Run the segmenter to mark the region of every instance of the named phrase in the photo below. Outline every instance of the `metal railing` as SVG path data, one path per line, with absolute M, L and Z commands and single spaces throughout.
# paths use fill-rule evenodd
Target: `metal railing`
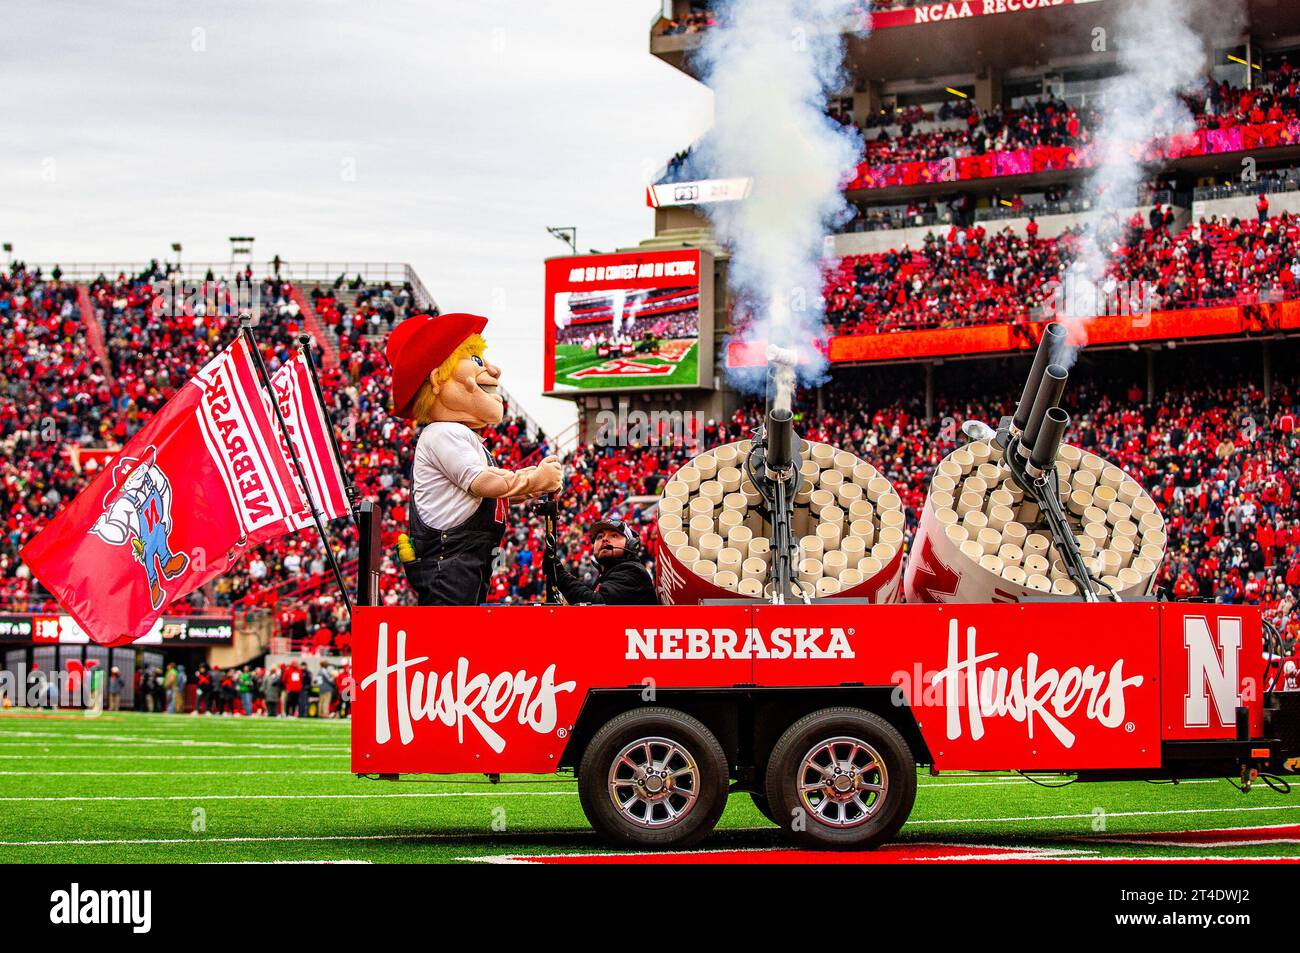
M 1062 214 L 1071 214 L 1090 211 L 1092 206 L 1091 199 L 1064 199 L 1057 202 L 1027 205 L 1017 208 L 998 206 L 976 209 L 974 213 L 975 222 L 996 221 L 1010 219 Z
M 553 453 L 562 458 L 576 449 L 579 443 L 580 429 L 580 422 L 575 420 L 550 439 Z
M 345 284 L 359 276 L 368 285 L 391 283 L 395 285 L 411 284 L 416 305 L 423 309 L 437 308 L 435 300 L 410 264 L 399 262 L 300 262 L 281 260 L 277 271 L 274 261 L 252 262 L 255 280 L 276 276 L 293 281 L 329 284 L 342 277 Z M 204 280 L 210 272 L 214 279 L 228 279 L 243 273 L 248 264 L 241 262 L 182 261 L 178 262 L 157 260 L 152 262 L 130 261 L 33 262 L 27 264 L 28 270 L 40 269 L 47 276 L 58 268 L 62 279 L 73 281 L 90 281 L 102 275 L 109 278 L 122 274 L 133 276 L 144 274 L 152 268 L 172 279 L 183 280 Z
M 999 205 L 975 210 L 974 217 L 976 221 L 992 221 L 1063 214 L 1080 214 L 1097 210 L 1093 201 L 1089 196 L 1072 196 L 1050 203 L 1046 202 L 1014 208 Z M 1145 192 L 1138 197 L 1136 208 L 1155 205 L 1170 206 L 1177 208 L 1191 208 L 1192 193 L 1167 190 Z M 1132 213 L 1133 209 L 1123 209 L 1124 214 Z
M 1195 188 L 1193 192 L 1193 200 L 1199 202 L 1243 196 L 1288 192 L 1300 190 L 1300 170 L 1289 170 L 1278 177 L 1254 182 L 1243 182 L 1221 185 Z
M 953 213 L 947 209 L 910 214 L 900 213 L 884 218 L 872 218 L 868 216 L 859 215 L 836 230 L 836 234 L 845 234 L 893 230 L 951 224 L 953 220 Z

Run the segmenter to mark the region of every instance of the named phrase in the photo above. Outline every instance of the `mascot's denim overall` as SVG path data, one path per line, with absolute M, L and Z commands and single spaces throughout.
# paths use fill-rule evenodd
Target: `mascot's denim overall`
M 413 499 L 410 506 L 410 537 L 416 560 L 403 564 L 408 580 L 416 592 L 420 606 L 446 605 L 475 606 L 485 602 L 495 554 L 503 536 L 506 523 L 497 514 L 504 515 L 505 502 L 485 497 L 468 520 L 453 529 L 436 530 L 423 523 Z M 495 466 L 495 460 L 488 454 L 489 465 Z
M 167 529 L 163 520 L 164 503 L 158 487 L 146 476 L 144 500 L 137 505 L 137 515 L 139 523 L 138 535 L 142 549 L 141 553 L 150 586 L 155 587 L 159 586 L 158 573 L 158 564 L 165 565 L 174 558 L 169 546 Z

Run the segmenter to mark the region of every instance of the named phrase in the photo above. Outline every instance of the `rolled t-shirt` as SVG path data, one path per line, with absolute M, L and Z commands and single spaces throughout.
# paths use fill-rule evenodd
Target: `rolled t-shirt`
M 413 466 L 413 497 L 420 519 L 432 529 L 441 530 L 453 529 L 469 519 L 483 500 L 468 491 L 476 477 L 493 464 L 478 435 L 464 424 L 453 422 L 432 422 L 425 426 L 418 439 Z

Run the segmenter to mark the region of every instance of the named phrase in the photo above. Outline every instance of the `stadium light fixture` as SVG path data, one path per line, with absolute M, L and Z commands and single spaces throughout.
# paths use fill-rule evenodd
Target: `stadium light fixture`
M 962 91 L 952 87 L 945 87 L 945 91 L 960 98 L 965 99 L 969 98 L 968 94 Z
M 575 226 L 567 226 L 561 227 L 547 226 L 546 230 L 553 237 L 569 246 L 571 254 L 577 255 L 577 246 L 576 235 L 577 231 Z

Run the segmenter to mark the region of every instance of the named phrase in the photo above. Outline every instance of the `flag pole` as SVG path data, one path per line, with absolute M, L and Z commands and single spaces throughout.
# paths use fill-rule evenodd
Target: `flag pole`
M 260 381 L 270 401 L 281 432 L 313 517 L 314 522 L 327 553 L 328 559 L 350 618 L 352 614 L 352 603 L 339 565 L 321 518 L 321 514 L 311 493 L 306 476 L 275 394 L 256 339 L 252 329 L 253 321 L 250 315 L 244 313 L 240 318 L 241 332 L 250 348 L 252 359 Z
M 304 333 L 298 336 L 299 348 L 305 359 L 316 396 L 329 424 L 328 432 L 333 455 L 345 483 L 345 491 L 354 523 L 358 521 L 359 493 L 344 462 L 335 432 L 335 424 L 327 406 L 310 346 L 312 339 L 310 335 Z

